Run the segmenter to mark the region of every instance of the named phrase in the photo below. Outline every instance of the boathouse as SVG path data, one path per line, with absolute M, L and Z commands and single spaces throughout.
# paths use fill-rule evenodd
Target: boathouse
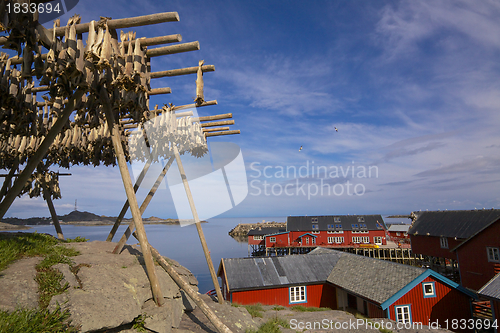
M 307 238 L 304 239 L 306 232 L 315 236 L 315 246 L 338 247 L 358 247 L 363 244 L 382 245 L 386 245 L 386 227 L 381 215 L 335 215 L 330 216 L 291 216 L 287 217 L 286 231 L 290 233 L 290 246 L 307 246 Z M 312 245 L 312 238 L 309 245 Z
M 478 295 L 483 298 L 490 300 L 492 313 L 492 322 L 498 325 L 500 320 L 500 274 L 496 274 L 494 278 L 493 278 L 487 283 L 478 291 Z M 494 327 L 495 333 L 499 332 L 498 331 L 498 327 Z
M 408 231 L 411 226 L 410 224 L 390 224 L 387 229 L 387 233 L 390 239 L 396 243 L 400 243 L 404 244 L 409 243 L 410 236 L 408 235 Z
M 491 218 L 481 229 L 453 249 L 456 255 L 459 264 L 460 280 L 463 286 L 474 290 L 478 290 L 496 275 L 500 270 L 500 218 Z
M 494 223 L 500 218 L 500 209 L 483 210 L 469 210 L 413 212 L 412 214 L 415 218 L 409 231 L 412 253 L 428 256 L 432 267 L 435 262 L 446 267 L 447 264 L 453 268 L 460 267 L 460 277 L 462 285 L 477 290 L 489 280 L 494 275 L 493 268 L 498 256 L 499 241 L 497 236 L 500 225 Z M 458 247 L 465 241 L 469 244 L 466 251 Z M 482 239 L 488 240 L 488 246 L 481 246 Z M 465 271 L 463 266 L 473 266 Z M 480 260 L 475 263 L 476 257 Z M 462 257 L 457 259 L 457 254 Z
M 247 235 L 248 235 L 248 245 L 261 246 L 265 246 L 265 236 L 269 234 L 273 234 L 285 231 L 285 229 L 283 228 L 273 228 L 275 227 L 266 228 L 258 227 L 260 228 L 250 230 Z
M 458 284 L 431 270 L 385 261 L 324 248 L 317 248 L 308 254 L 279 257 L 222 259 L 219 267 L 218 274 L 222 281 L 223 294 L 227 300 L 240 304 L 253 304 L 258 303 L 272 305 L 292 306 L 296 304 L 313 307 L 325 306 L 334 309 L 355 310 L 370 318 L 389 318 L 401 322 L 421 322 L 425 324 L 431 321 L 453 319 L 471 318 L 471 300 L 475 295 Z

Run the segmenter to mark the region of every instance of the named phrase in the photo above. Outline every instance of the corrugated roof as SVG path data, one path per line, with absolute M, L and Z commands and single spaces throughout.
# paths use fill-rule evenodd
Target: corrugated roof
M 270 228 L 253 229 L 248 232 L 248 236 L 258 235 L 262 235 L 273 234 L 286 231 L 286 229 L 285 228 L 269 227 Z
M 332 253 L 313 255 L 315 256 L 292 255 L 281 257 L 249 258 L 234 258 L 222 259 L 225 269 L 229 286 L 229 290 L 248 289 L 269 286 L 274 286 L 296 284 L 303 284 L 319 282 L 325 282 L 333 268 L 343 253 L 338 251 L 332 251 Z
M 313 219 L 317 219 L 317 224 L 319 228 L 318 231 L 328 231 L 328 225 L 342 224 L 342 230 L 352 230 L 352 225 L 362 223 L 366 224 L 368 230 L 380 230 L 379 225 L 386 229 L 384 221 L 381 215 L 333 215 L 329 216 L 291 216 L 287 217 L 287 231 L 311 231 L 312 229 Z M 334 217 L 340 218 L 340 222 L 334 222 Z M 358 221 L 358 218 L 361 218 L 365 221 Z
M 345 253 L 340 259 L 333 269 L 328 278 L 327 281 L 358 295 L 365 298 L 375 301 L 379 303 L 383 303 L 423 273 L 425 269 L 410 266 L 347 253 Z
M 417 218 L 408 232 L 413 235 L 425 235 L 443 237 L 455 237 L 459 239 L 466 239 L 477 233 L 500 218 L 500 209 L 492 209 L 488 210 L 467 210 L 414 212 Z
M 388 225 L 388 231 L 397 232 L 407 232 L 411 226 L 412 225 L 406 224 L 392 224 Z
M 478 292 L 479 295 L 484 296 L 488 298 L 492 298 L 500 301 L 500 273 L 498 273 L 487 283 L 481 288 Z

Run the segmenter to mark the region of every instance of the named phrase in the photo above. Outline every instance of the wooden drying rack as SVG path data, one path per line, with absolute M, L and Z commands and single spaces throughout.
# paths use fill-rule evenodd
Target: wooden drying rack
M 38 168 L 57 138 L 63 134 L 63 130 L 74 130 L 78 134 L 76 120 L 69 120 L 74 111 L 87 115 L 92 112 L 107 125 L 109 136 L 128 199 L 107 240 L 111 240 L 129 206 L 134 219 L 114 252 L 119 253 L 124 244 L 123 240 L 131 234 L 134 228 L 142 250 L 154 300 L 159 307 L 163 301 L 151 253 L 157 253 L 148 242 L 142 219 L 143 213 L 175 157 L 190 202 L 200 239 L 214 284 L 219 302 L 224 301 L 196 211 L 177 147 L 173 145 L 174 152 L 149 195 L 139 208 L 135 194 L 151 163 L 146 164 L 134 188 L 127 166 L 126 153 L 123 149 L 129 130 L 137 128 L 139 124 L 159 114 L 154 110 L 149 110 L 149 96 L 173 92 L 169 87 L 151 89 L 149 83 L 151 79 L 192 74 L 197 74 L 195 103 L 181 106 L 171 106 L 170 111 L 174 112 L 217 104 L 217 101 L 205 101 L 203 94 L 203 73 L 215 71 L 214 65 L 204 65 L 202 60 L 197 66 L 154 72 L 149 71 L 151 58 L 161 56 L 199 50 L 199 42 L 184 43 L 147 49 L 151 46 L 182 42 L 182 37 L 178 34 L 147 38 L 136 38 L 131 33 L 119 44 L 116 29 L 128 28 L 160 23 L 179 21 L 179 15 L 174 12 L 119 19 L 102 19 L 98 22 L 79 23 L 79 17 L 72 17 L 66 27 L 59 27 L 55 23 L 53 29 L 46 29 L 37 22 L 37 17 L 32 17 L 35 28 L 15 26 L 16 15 L 9 14 L 8 29 L 25 29 L 39 37 L 32 46 L 27 39 L 22 47 L 23 55 L 27 52 L 28 58 L 18 56 L 0 60 L 2 79 L 2 85 L 6 82 L 1 98 L 12 102 L 12 98 L 25 99 L 26 103 L 16 104 L 2 104 L 1 111 L 8 115 L 17 113 L 24 115 L 20 124 L 9 118 L 1 118 L 8 130 L 0 140 L 6 140 L 7 147 L 27 136 L 26 123 L 31 130 L 43 128 L 44 137 L 34 136 L 40 139 L 30 153 L 16 154 L 16 146 L 11 160 L 4 161 L 3 167 L 10 169 L 4 183 L 14 180 L 13 184 L 0 199 L 0 219 L 3 217 L 34 171 Z M 117 98 L 116 89 L 109 80 L 114 71 L 128 75 L 125 66 L 130 66 L 129 57 L 135 44 L 133 65 L 136 81 L 128 80 L 134 88 L 134 97 L 145 97 L 146 108 L 137 114 L 138 103 L 133 105 L 130 113 L 121 114 L 115 109 L 123 101 Z M 205 137 L 239 134 L 240 130 L 231 130 L 227 125 L 233 125 L 232 113 L 198 117 Z M 99 64 L 91 63 L 88 67 L 87 51 L 83 49 L 83 33 L 89 33 L 88 43 L 102 43 L 91 27 L 105 34 L 99 53 L 100 59 Z M 221 332 L 230 332 L 191 289 L 188 293 Z M 61 80 L 70 70 L 83 80 L 68 81 L 69 93 L 60 87 L 54 86 L 55 80 Z M 33 86 L 37 60 L 45 65 L 42 76 L 52 83 Z M 50 98 L 42 102 L 37 100 L 37 93 L 50 91 Z M 0 46 L 19 41 L 8 37 L 0 37 Z M 82 105 L 87 107 L 90 99 L 95 97 L 95 109 L 81 109 Z M 6 76 L 17 72 L 16 65 L 22 65 L 22 77 Z M 66 68 L 58 62 L 64 52 L 68 55 Z M 83 122 L 81 128 L 95 128 L 95 123 Z M 100 77 L 99 89 L 92 89 L 91 84 Z M 22 161 L 26 162 L 23 170 L 14 175 Z M 108 47 L 112 52 L 113 59 L 107 58 Z M 30 0 L 7 0 L 13 2 L 30 2 Z M 50 77 L 47 68 L 52 68 L 53 72 Z M 41 54 L 42 47 L 50 52 Z M 96 70 L 98 64 L 105 67 Z M 70 65 L 78 67 L 76 72 Z M 86 84 L 91 75 L 93 80 Z M 31 0 L 35 3 L 44 1 Z M 184 116 L 182 112 L 176 116 Z M 85 64 L 82 70 L 82 60 Z

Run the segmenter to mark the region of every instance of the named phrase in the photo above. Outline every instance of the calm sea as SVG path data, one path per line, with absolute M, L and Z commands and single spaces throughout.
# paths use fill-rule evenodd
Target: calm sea
M 187 268 L 195 275 L 199 282 L 199 290 L 203 293 L 214 288 L 195 225 L 181 227 L 177 225 L 150 225 L 146 224 L 145 228 L 149 242 L 164 256 L 174 259 Z M 260 217 L 256 218 L 210 218 L 207 223 L 202 223 L 202 227 L 216 272 L 222 258 L 248 257 L 248 248 L 247 243 L 238 242 L 227 234 L 230 230 L 240 223 L 255 223 L 265 221 L 285 222 L 287 217 Z M 62 229 L 66 238 L 84 237 L 91 241 L 98 240 L 105 241 L 112 226 L 85 226 L 63 225 Z M 28 230 L 22 230 L 28 232 L 48 233 L 56 236 L 55 228 L 51 226 L 33 226 Z M 126 229 L 126 226 L 120 226 L 113 240 L 117 242 Z M 127 244 L 134 244 L 138 243 L 132 236 Z

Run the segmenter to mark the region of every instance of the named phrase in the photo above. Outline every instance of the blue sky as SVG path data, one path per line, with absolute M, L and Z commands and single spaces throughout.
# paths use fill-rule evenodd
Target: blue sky
M 153 71 L 195 66 L 200 59 L 215 66 L 216 72 L 205 74 L 205 99 L 218 101 L 218 105 L 199 109 L 199 115 L 232 113 L 240 135 L 210 138 L 209 142 L 232 142 L 240 146 L 247 170 L 248 194 L 245 200 L 222 216 L 271 216 L 341 214 L 405 214 L 416 210 L 500 208 L 499 182 L 500 178 L 500 112 L 500 5 L 495 1 L 389 1 L 365 2 L 343 1 L 149 1 L 82 1 L 60 21 L 65 24 L 69 16 L 79 12 L 84 22 L 104 16 L 119 18 L 174 11 L 179 13 L 180 21 L 133 29 L 140 38 L 180 33 L 184 42 L 199 41 L 202 50 L 152 59 Z M 72 177 L 61 178 L 62 199 L 54 201 L 59 214 L 69 213 L 78 199 L 78 209 L 105 215 L 118 215 L 125 198 L 118 168 L 72 167 Z M 153 88 L 169 86 L 174 93 L 153 98 L 152 103 L 192 104 L 195 75 L 153 80 Z M 15 201 L 6 216 L 49 216 L 48 210 L 42 200 L 23 197 Z M 162 187 L 143 216 L 175 217 L 176 213 L 168 187 Z M 279 171 L 288 169 L 303 172 L 296 177 Z M 138 195 L 140 203 L 147 191 L 141 188 Z M 329 171 L 319 175 L 314 167 Z M 208 191 L 207 196 L 218 196 Z M 174 167 L 168 173 L 178 172 Z

